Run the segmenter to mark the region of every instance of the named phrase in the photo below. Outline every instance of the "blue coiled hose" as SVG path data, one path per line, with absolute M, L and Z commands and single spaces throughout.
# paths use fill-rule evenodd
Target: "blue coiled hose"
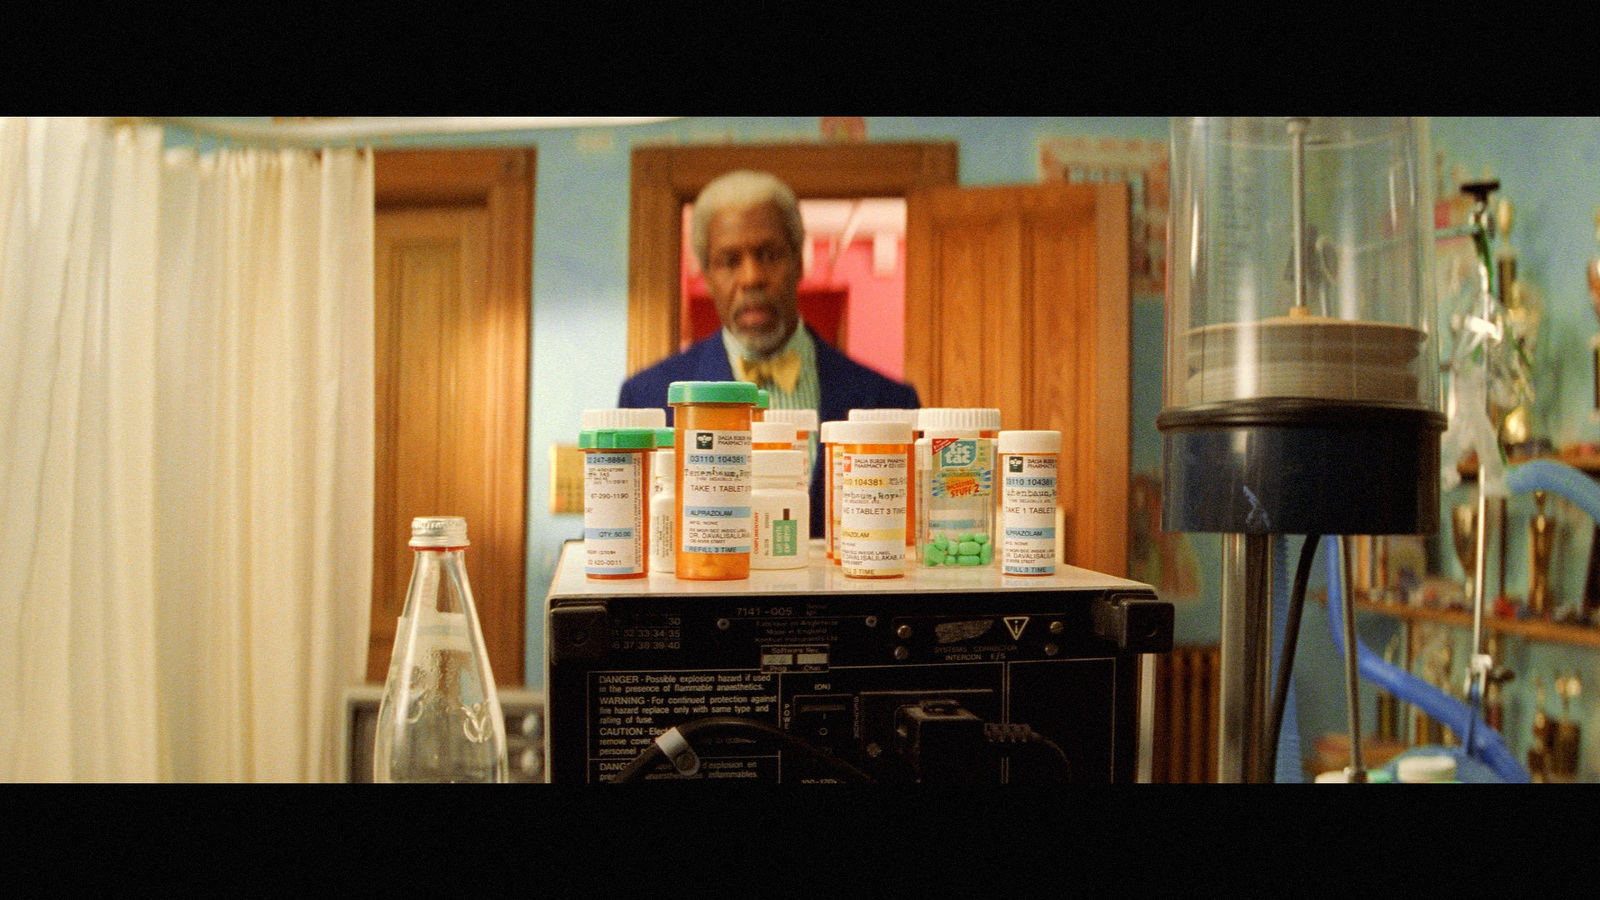
M 1472 708 L 1425 681 L 1384 661 L 1358 640 L 1357 644 L 1358 670 L 1362 676 L 1398 698 L 1416 706 L 1458 734 L 1471 736 L 1467 752 L 1487 764 L 1496 775 L 1508 782 L 1526 783 L 1532 780 L 1527 770 L 1507 748 L 1503 735 L 1479 722 Z M 1551 460 L 1536 460 L 1507 468 L 1505 475 L 1506 491 L 1516 494 L 1544 491 L 1566 498 L 1600 524 L 1600 486 L 1587 474 L 1569 465 Z M 1340 580 L 1337 539 L 1329 536 L 1324 543 L 1328 569 L 1328 614 L 1330 628 L 1340 652 L 1344 653 Z
M 1600 523 L 1600 486 L 1587 474 L 1569 465 L 1550 460 L 1536 460 L 1508 468 L 1506 472 L 1506 488 L 1511 493 L 1526 493 L 1540 490 L 1559 495 L 1572 502 Z
M 1303 783 L 1304 778 L 1298 729 L 1298 718 L 1292 671 L 1286 687 L 1285 710 L 1280 728 L 1274 774 L 1274 783 Z M 1273 582 L 1273 652 L 1274 672 L 1278 667 L 1278 660 L 1285 650 L 1291 596 L 1289 555 L 1286 536 L 1274 536 Z
M 1476 714 L 1470 707 L 1424 680 L 1386 662 L 1357 639 L 1358 672 L 1362 677 L 1401 700 L 1414 705 L 1457 734 L 1470 736 L 1470 745 L 1465 748 L 1469 755 L 1484 762 L 1495 774 L 1506 782 L 1529 783 L 1532 777 L 1506 745 L 1503 735 L 1485 724 L 1475 722 Z M 1327 612 L 1330 630 L 1342 657 L 1344 651 L 1342 580 L 1337 536 L 1324 537 L 1323 549 L 1327 566 Z

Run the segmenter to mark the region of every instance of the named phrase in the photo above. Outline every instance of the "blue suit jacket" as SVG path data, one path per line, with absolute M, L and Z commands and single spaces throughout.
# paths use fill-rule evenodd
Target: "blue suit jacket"
M 920 401 L 915 389 L 854 361 L 819 337 L 804 323 L 816 347 L 816 361 L 819 384 L 819 421 L 845 420 L 850 409 L 892 408 L 920 409 Z M 675 381 L 735 381 L 720 331 L 686 350 L 641 371 L 626 380 L 621 387 L 618 408 L 663 408 L 671 425 L 673 413 L 666 400 L 668 385 Z M 825 504 L 823 494 L 827 478 L 820 473 L 823 461 L 819 452 L 811 481 L 811 535 L 816 538 L 824 535 Z

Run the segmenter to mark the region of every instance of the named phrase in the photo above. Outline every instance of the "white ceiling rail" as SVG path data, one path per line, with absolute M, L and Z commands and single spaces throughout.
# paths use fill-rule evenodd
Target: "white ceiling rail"
M 443 134 L 470 134 L 565 128 L 609 127 L 648 124 L 672 121 L 681 117 L 332 117 L 266 121 L 251 121 L 235 117 L 141 117 L 145 121 L 183 129 L 202 135 L 245 141 L 314 145 Z

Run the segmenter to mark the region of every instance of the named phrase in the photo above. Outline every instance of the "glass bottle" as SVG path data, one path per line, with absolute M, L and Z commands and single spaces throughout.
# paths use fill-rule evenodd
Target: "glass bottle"
M 416 551 L 403 614 L 400 618 L 377 723 L 374 759 L 374 782 L 421 783 L 508 782 L 509 768 L 504 722 L 463 561 L 463 552 L 468 544 L 464 517 L 419 517 L 413 520 L 410 546 Z

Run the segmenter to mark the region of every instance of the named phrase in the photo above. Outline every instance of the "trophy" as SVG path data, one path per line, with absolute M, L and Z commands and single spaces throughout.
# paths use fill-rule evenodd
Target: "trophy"
M 1477 557 L 1476 551 L 1478 522 L 1476 504 L 1471 502 L 1457 503 L 1451 510 L 1452 535 L 1455 552 L 1465 574 L 1465 582 L 1464 595 L 1469 604 L 1474 596 L 1475 572 Z
M 1537 515 L 1529 522 L 1529 557 L 1530 561 L 1528 603 L 1531 613 L 1540 618 L 1548 618 L 1550 606 L 1549 584 L 1553 535 L 1552 522 L 1545 513 L 1546 491 L 1536 490 L 1534 496 L 1537 506 Z

